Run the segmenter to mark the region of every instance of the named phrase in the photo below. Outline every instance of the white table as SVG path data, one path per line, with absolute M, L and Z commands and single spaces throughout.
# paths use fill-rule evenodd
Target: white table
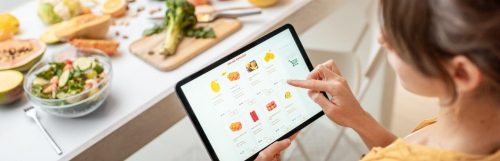
M 0 107 L 0 160 L 69 160 L 80 154 L 141 114 L 166 97 L 174 92 L 175 83 L 184 77 L 196 71 L 211 62 L 226 55 L 263 34 L 284 23 L 290 22 L 295 25 L 298 31 L 302 32 L 325 16 L 337 1 L 331 0 L 283 0 L 280 4 L 274 7 L 264 10 L 262 15 L 252 17 L 242 18 L 243 26 L 239 31 L 229 37 L 172 72 L 160 71 L 147 64 L 128 52 L 127 48 L 130 42 L 138 38 L 145 27 L 152 24 L 143 17 L 149 15 L 145 12 L 137 18 L 130 21 L 130 25 L 125 28 L 116 27 L 111 29 L 108 36 L 112 36 L 116 30 L 127 34 L 129 38 L 121 42 L 120 50 L 121 55 L 112 59 L 114 73 L 110 96 L 100 109 L 85 117 L 73 119 L 60 118 L 51 116 L 39 110 L 39 117 L 42 123 L 60 146 L 65 153 L 60 156 L 56 154 L 33 121 L 24 115 L 22 108 L 29 104 L 24 100 L 8 107 Z M 21 23 L 21 34 L 16 38 L 37 38 L 42 32 L 45 26 L 38 18 L 36 14 L 36 1 L 31 1 L 17 7 L 12 6 L 9 12 L 18 17 Z M 216 8 L 221 8 L 246 4 L 246 1 L 225 2 L 214 2 Z M 161 5 L 154 1 L 138 0 L 129 7 L 133 10 L 137 7 L 137 3 L 148 3 L 148 5 Z M 60 46 L 48 48 L 45 57 L 55 52 Z M 5 2 L 0 2 L 1 8 L 8 8 L 3 6 Z M 148 131 L 137 131 L 137 133 L 143 133 Z M 100 152 L 106 155 L 106 150 Z M 112 151 L 117 149 L 107 149 Z

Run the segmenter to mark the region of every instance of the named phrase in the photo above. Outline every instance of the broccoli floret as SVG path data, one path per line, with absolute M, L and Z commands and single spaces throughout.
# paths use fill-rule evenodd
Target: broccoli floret
M 185 0 L 167 0 L 166 3 L 168 10 L 165 17 L 166 29 L 166 38 L 164 44 L 164 48 L 163 55 L 173 55 L 176 51 L 178 45 L 184 36 L 184 33 L 188 30 L 192 28 L 196 25 L 197 21 L 195 13 L 195 9 L 193 5 Z

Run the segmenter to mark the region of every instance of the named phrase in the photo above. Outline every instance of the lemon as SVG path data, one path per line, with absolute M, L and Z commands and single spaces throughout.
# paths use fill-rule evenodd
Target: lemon
M 286 91 L 285 94 L 285 99 L 289 99 L 293 96 L 292 95 L 290 91 Z
M 279 1 L 277 0 L 249 0 L 250 3 L 256 6 L 261 7 L 269 7 L 277 3 Z
M 127 4 L 126 0 L 105 0 L 107 1 L 103 4 L 102 9 L 105 14 L 108 14 L 112 16 L 113 17 L 119 17 L 123 16 L 126 12 Z
M 17 18 L 14 16 L 8 13 L 0 13 L 0 30 L 2 30 L 5 32 L 9 32 L 13 34 L 15 34 L 19 32 L 19 28 L 20 24 Z
M 275 56 L 274 53 L 270 52 L 266 52 L 266 54 L 264 58 L 265 62 L 269 62 L 270 60 L 274 59 Z
M 220 84 L 216 81 L 212 81 L 211 83 L 211 87 L 212 91 L 216 93 L 220 91 Z

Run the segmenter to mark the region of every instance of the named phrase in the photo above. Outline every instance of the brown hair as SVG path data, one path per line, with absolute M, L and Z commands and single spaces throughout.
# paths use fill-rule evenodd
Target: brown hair
M 457 55 L 462 55 L 466 57 L 478 67 L 484 76 L 485 80 L 482 84 L 486 90 L 491 91 L 497 95 L 500 93 L 500 0 L 381 0 L 381 7 L 380 12 L 383 35 L 387 43 L 399 56 L 404 61 L 408 63 L 427 76 L 438 78 L 444 81 L 452 96 L 451 103 L 456 100 L 457 94 L 455 85 L 451 77 L 445 69 L 444 62 Z

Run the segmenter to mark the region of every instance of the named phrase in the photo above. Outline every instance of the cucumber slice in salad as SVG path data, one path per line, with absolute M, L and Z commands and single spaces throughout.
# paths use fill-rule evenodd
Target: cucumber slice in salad
M 33 83 L 31 84 L 36 85 L 43 85 L 41 86 L 49 84 L 49 81 L 42 78 L 36 77 L 33 81 Z
M 69 70 L 65 70 L 61 75 L 58 82 L 58 86 L 61 87 L 65 85 L 66 85 L 66 84 L 68 81 L 70 76 L 70 72 Z
M 93 62 L 91 59 L 85 57 L 82 57 L 78 58 L 78 59 L 74 61 L 74 68 L 77 68 L 83 71 L 85 71 L 91 68 L 92 68 Z
M 61 93 L 57 93 L 56 96 L 57 98 L 62 99 L 69 97 L 70 95 L 66 93 L 62 92 Z

